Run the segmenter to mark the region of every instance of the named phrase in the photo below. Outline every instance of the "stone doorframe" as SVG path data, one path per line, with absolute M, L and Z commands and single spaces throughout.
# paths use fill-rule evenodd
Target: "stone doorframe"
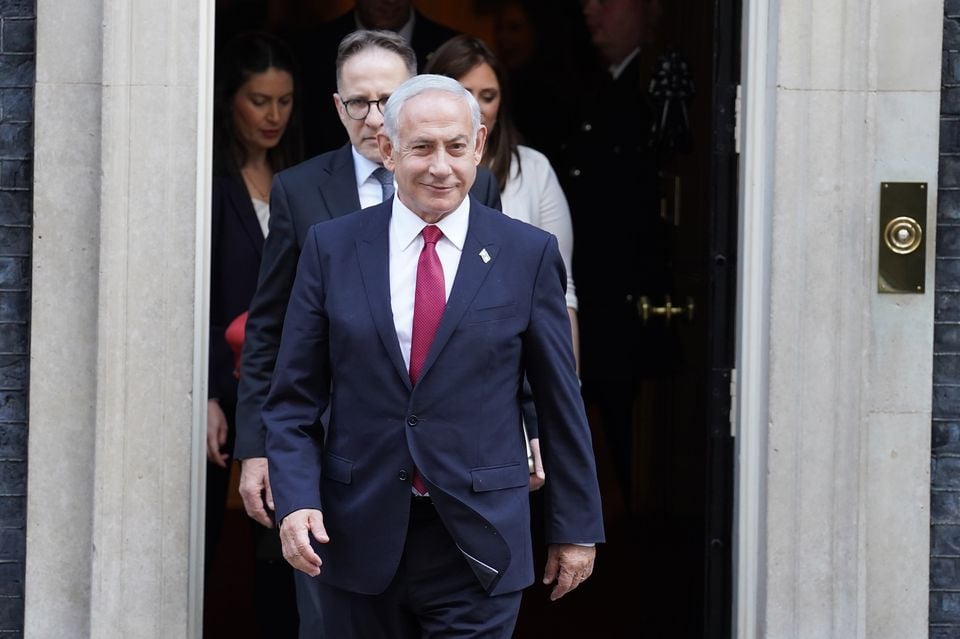
M 738 639 L 815 637 L 889 639 L 927 636 L 929 539 L 930 434 L 936 191 L 943 0 L 838 0 L 743 1 L 743 86 L 736 418 L 737 460 L 735 531 L 735 635 Z M 882 295 L 877 293 L 879 187 L 883 181 L 927 182 L 926 294 Z
M 202 552 L 207 280 L 206 247 L 208 239 L 214 0 L 107 0 L 84 2 L 37 1 L 37 48 L 32 357 L 30 403 L 25 637 L 75 636 L 133 638 L 201 637 Z
M 744 1 L 741 213 L 736 430 L 738 436 L 735 613 L 737 637 L 920 637 L 926 634 L 928 552 L 932 295 L 879 296 L 876 291 L 876 212 L 880 181 L 923 181 L 936 185 L 942 0 Z M 38 0 L 34 255 L 30 394 L 26 636 L 156 637 L 200 637 L 206 338 L 209 144 L 214 0 L 107 0 L 79 3 Z M 932 290 L 934 240 L 929 238 L 928 290 Z M 934 188 L 927 217 L 933 229 Z

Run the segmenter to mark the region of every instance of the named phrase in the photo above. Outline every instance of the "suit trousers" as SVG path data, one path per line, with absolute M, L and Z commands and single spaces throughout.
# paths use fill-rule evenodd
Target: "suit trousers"
M 299 630 L 298 635 L 299 639 L 322 639 L 336 635 L 324 634 L 323 616 L 320 599 L 320 584 L 317 579 L 297 570 L 293 570 L 294 577 Z
M 348 592 L 322 584 L 320 591 L 327 637 L 350 639 L 445 639 L 459 638 L 508 639 L 512 636 L 521 601 L 521 590 L 491 597 L 481 586 L 439 517 L 429 498 L 412 498 L 409 527 L 404 550 L 397 573 L 385 592 L 379 595 L 365 595 Z

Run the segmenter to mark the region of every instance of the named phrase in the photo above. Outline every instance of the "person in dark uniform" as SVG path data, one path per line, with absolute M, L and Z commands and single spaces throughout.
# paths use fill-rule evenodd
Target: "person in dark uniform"
M 511 96 L 511 116 L 524 144 L 541 152 L 553 161 L 564 133 L 576 122 L 571 119 L 578 115 L 580 95 L 569 90 L 572 86 L 581 86 L 592 68 L 593 52 L 582 18 L 579 0 L 500 0 L 493 15 L 493 47 L 506 71 L 506 90 Z M 544 105 L 562 105 L 562 108 L 544 108 Z
M 641 46 L 656 8 L 656 0 L 584 0 L 582 8 L 593 43 L 607 68 L 599 68 L 595 85 L 576 128 L 566 139 L 557 158 L 558 173 L 570 203 L 576 244 L 573 270 L 580 302 L 581 338 L 581 370 L 584 398 L 598 409 L 618 480 L 629 507 L 633 442 L 633 401 L 639 380 L 661 361 L 660 352 L 669 341 L 656 327 L 643 327 L 635 303 L 641 294 L 660 300 L 668 285 L 667 245 L 668 228 L 659 215 L 656 154 L 652 144 L 653 112 L 647 92 L 649 72 L 641 63 Z
M 380 29 L 397 32 L 416 53 L 417 68 L 424 69 L 429 56 L 452 36 L 459 35 L 457 31 L 432 21 L 414 8 L 410 0 L 357 0 L 353 9 L 316 29 L 286 35 L 305 67 L 303 96 L 305 148 L 308 157 L 340 147 L 348 140 L 342 128 L 329 125 L 337 111 L 329 96 L 337 91 L 336 72 L 334 65 L 338 45 L 346 35 L 359 29 Z

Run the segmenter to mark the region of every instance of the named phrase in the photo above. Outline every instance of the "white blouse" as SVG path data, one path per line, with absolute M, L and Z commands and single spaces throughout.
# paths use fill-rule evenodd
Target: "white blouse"
M 510 177 L 501 195 L 502 209 L 508 216 L 526 222 L 551 233 L 557 238 L 561 255 L 567 274 L 566 302 L 569 308 L 577 310 L 577 300 L 572 273 L 573 233 L 569 207 L 556 175 L 546 156 L 532 148 L 520 145 L 518 151 L 521 165 L 518 170 L 516 160 L 511 163 Z
M 268 234 L 269 213 L 270 213 L 269 203 L 253 197 L 252 196 L 251 201 L 264 237 L 265 239 Z

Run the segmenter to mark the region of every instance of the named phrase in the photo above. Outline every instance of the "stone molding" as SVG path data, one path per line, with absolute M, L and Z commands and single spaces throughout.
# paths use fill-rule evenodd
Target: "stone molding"
M 62 636 L 67 628 L 73 636 L 144 638 L 190 636 L 191 518 L 195 425 L 196 242 L 198 225 L 198 133 L 202 48 L 211 36 L 200 32 L 211 3 L 182 0 L 160 3 L 125 0 L 73 3 L 39 0 L 38 9 L 36 180 L 34 255 L 34 342 L 31 396 L 26 637 Z
M 743 273 L 741 296 L 767 294 L 767 314 L 742 318 L 739 344 L 765 348 L 765 352 L 742 351 L 739 365 L 768 365 L 760 400 L 740 413 L 739 444 L 742 453 L 760 445 L 750 469 L 740 469 L 739 552 L 741 572 L 740 606 L 753 605 L 752 614 L 738 617 L 737 637 L 876 639 L 926 636 L 928 612 L 930 412 L 935 236 L 927 234 L 927 293 L 920 295 L 881 295 L 876 292 L 879 192 L 882 181 L 921 181 L 931 186 L 926 215 L 929 230 L 934 228 L 942 0 L 903 2 L 852 0 L 824 4 L 807 0 L 783 0 L 770 6 L 764 23 L 745 23 L 745 54 L 760 40 L 769 59 L 763 77 L 745 75 L 745 96 L 759 96 L 767 110 L 766 126 L 744 132 L 762 136 L 766 162 L 745 175 L 745 185 L 768 195 L 745 203 L 743 229 L 764 219 L 770 233 L 766 256 L 760 248 L 740 259 L 768 272 L 769 282 L 753 282 Z M 756 18 L 756 2 L 744 4 L 744 15 Z M 766 346 L 751 332 L 768 330 Z M 745 138 L 746 154 L 759 143 Z M 748 398 L 759 389 L 739 387 Z

